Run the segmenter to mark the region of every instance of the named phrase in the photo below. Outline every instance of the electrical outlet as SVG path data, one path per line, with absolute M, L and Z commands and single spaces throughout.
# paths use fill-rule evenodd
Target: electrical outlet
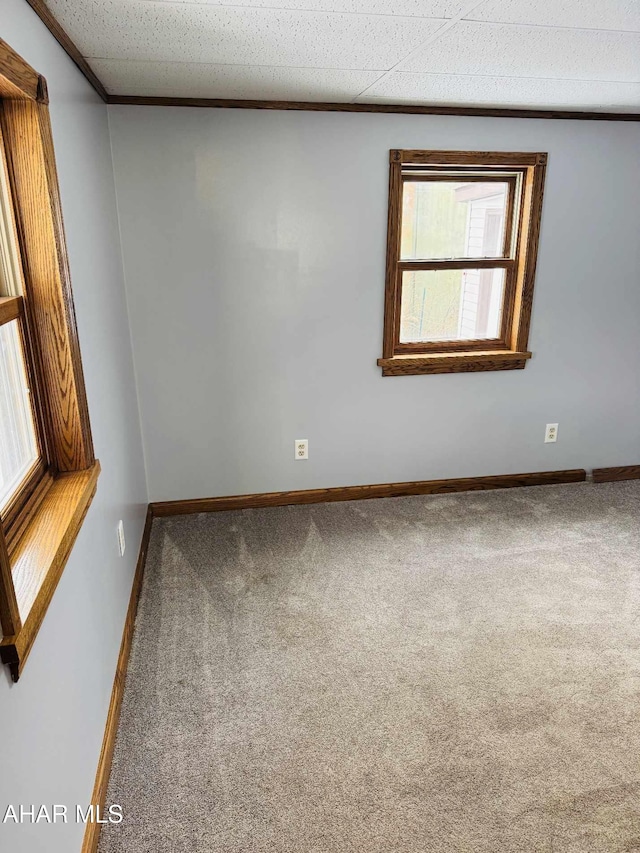
M 295 439 L 295 460 L 306 460 L 309 458 L 308 451 L 308 439 Z
M 118 545 L 119 553 L 121 557 L 124 555 L 126 545 L 125 540 L 124 527 L 123 522 L 121 519 L 118 524 L 117 531 Z
M 559 425 L 556 423 L 554 424 L 546 424 L 544 443 L 554 443 L 557 441 L 558 429 Z

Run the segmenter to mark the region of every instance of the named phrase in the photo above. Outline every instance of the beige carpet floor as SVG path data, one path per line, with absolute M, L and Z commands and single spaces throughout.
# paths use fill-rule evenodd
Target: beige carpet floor
M 586 484 L 230 512 L 155 521 L 137 622 L 108 799 L 124 808 L 124 823 L 104 828 L 100 853 L 517 853 L 627 853 L 640 850 L 640 481 L 605 485 Z

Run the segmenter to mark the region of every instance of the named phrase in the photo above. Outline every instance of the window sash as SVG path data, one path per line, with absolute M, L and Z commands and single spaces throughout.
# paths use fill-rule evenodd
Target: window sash
M 402 260 L 397 263 L 398 272 L 423 271 L 434 271 L 452 269 L 466 269 L 470 268 L 481 269 L 492 269 L 499 268 L 512 269 L 515 265 L 514 259 L 510 258 L 480 258 L 469 257 L 465 258 L 457 258 L 438 260 Z
M 516 249 L 514 235 L 518 198 L 522 191 L 522 181 L 519 173 L 491 172 L 476 168 L 472 174 L 456 173 L 450 169 L 434 172 L 401 171 L 399 210 L 400 214 L 399 237 L 401 242 L 403 225 L 402 219 L 404 184 L 414 182 L 466 182 L 507 184 L 507 195 L 501 257 L 458 257 L 443 259 L 400 259 L 396 259 L 396 294 L 397 306 L 394 333 L 394 353 L 403 354 L 500 350 L 509 350 L 508 334 L 513 315 L 513 304 L 515 293 L 515 257 Z M 504 290 L 502 296 L 500 334 L 495 338 L 482 338 L 409 342 L 400 342 L 402 310 L 403 273 L 413 271 L 440 271 L 461 269 L 501 269 L 505 270 Z
M 23 316 L 23 301 L 21 297 L 16 297 L 10 296 L 8 297 L 0 297 L 0 326 L 16 320 L 21 320 Z
M 462 261 L 400 262 L 398 266 L 396 277 L 397 307 L 395 318 L 394 343 L 394 354 L 413 354 L 422 353 L 509 350 L 509 333 L 513 320 L 513 310 L 515 298 L 516 272 L 516 262 L 510 259 L 494 259 L 478 264 L 473 258 Z M 400 342 L 402 310 L 402 281 L 403 271 L 440 271 L 458 269 L 505 269 L 504 291 L 502 298 L 502 311 L 499 338 L 481 338 L 450 340 L 438 340 L 422 342 Z
M 399 217 L 400 241 L 402 240 L 402 232 L 403 226 L 402 217 L 404 193 L 404 184 L 409 183 L 439 182 L 490 183 L 506 183 L 508 187 L 505 211 L 505 223 L 501 259 L 515 258 L 516 248 L 514 244 L 515 220 L 521 203 L 523 188 L 522 174 L 512 172 L 499 174 L 477 170 L 472 174 L 456 174 L 450 171 L 446 171 L 439 173 L 401 173 Z M 439 261 L 443 259 L 422 258 L 410 260 Z M 465 260 L 464 257 L 445 259 L 448 260 Z M 399 259 L 400 263 L 404 263 L 408 259 Z M 482 255 L 476 260 L 483 260 Z
M 46 449 L 38 403 L 35 371 L 27 339 L 25 310 L 23 297 L 18 296 L 0 297 L 0 327 L 15 320 L 19 323 L 20 340 L 30 391 L 30 400 L 34 423 L 36 444 L 38 453 L 37 457 L 25 472 L 0 512 L 0 522 L 9 551 L 24 525 L 25 518 L 34 508 L 34 504 L 44 487 L 52 479 L 47 470 Z

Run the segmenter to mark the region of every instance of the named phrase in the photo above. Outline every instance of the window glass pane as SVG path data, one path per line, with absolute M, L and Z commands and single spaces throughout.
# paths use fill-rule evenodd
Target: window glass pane
M 18 321 L 15 320 L 0 327 L 0 509 L 5 506 L 24 478 L 30 468 L 38 457 L 38 451 L 32 410 L 21 343 Z
M 499 338 L 501 325 L 504 287 L 504 269 L 469 269 L 403 272 L 402 283 L 400 341 L 404 343 Z
M 403 200 L 401 246 L 401 259 L 433 259 L 479 257 L 503 257 L 505 219 L 508 196 L 508 183 L 499 181 L 405 181 L 403 187 Z

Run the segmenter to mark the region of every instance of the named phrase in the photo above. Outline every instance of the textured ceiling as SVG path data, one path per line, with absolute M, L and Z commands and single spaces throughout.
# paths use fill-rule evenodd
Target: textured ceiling
M 493 106 L 640 112 L 640 0 L 371 0 L 141 0 L 47 0 L 47 4 L 111 94 L 215 98 Z

